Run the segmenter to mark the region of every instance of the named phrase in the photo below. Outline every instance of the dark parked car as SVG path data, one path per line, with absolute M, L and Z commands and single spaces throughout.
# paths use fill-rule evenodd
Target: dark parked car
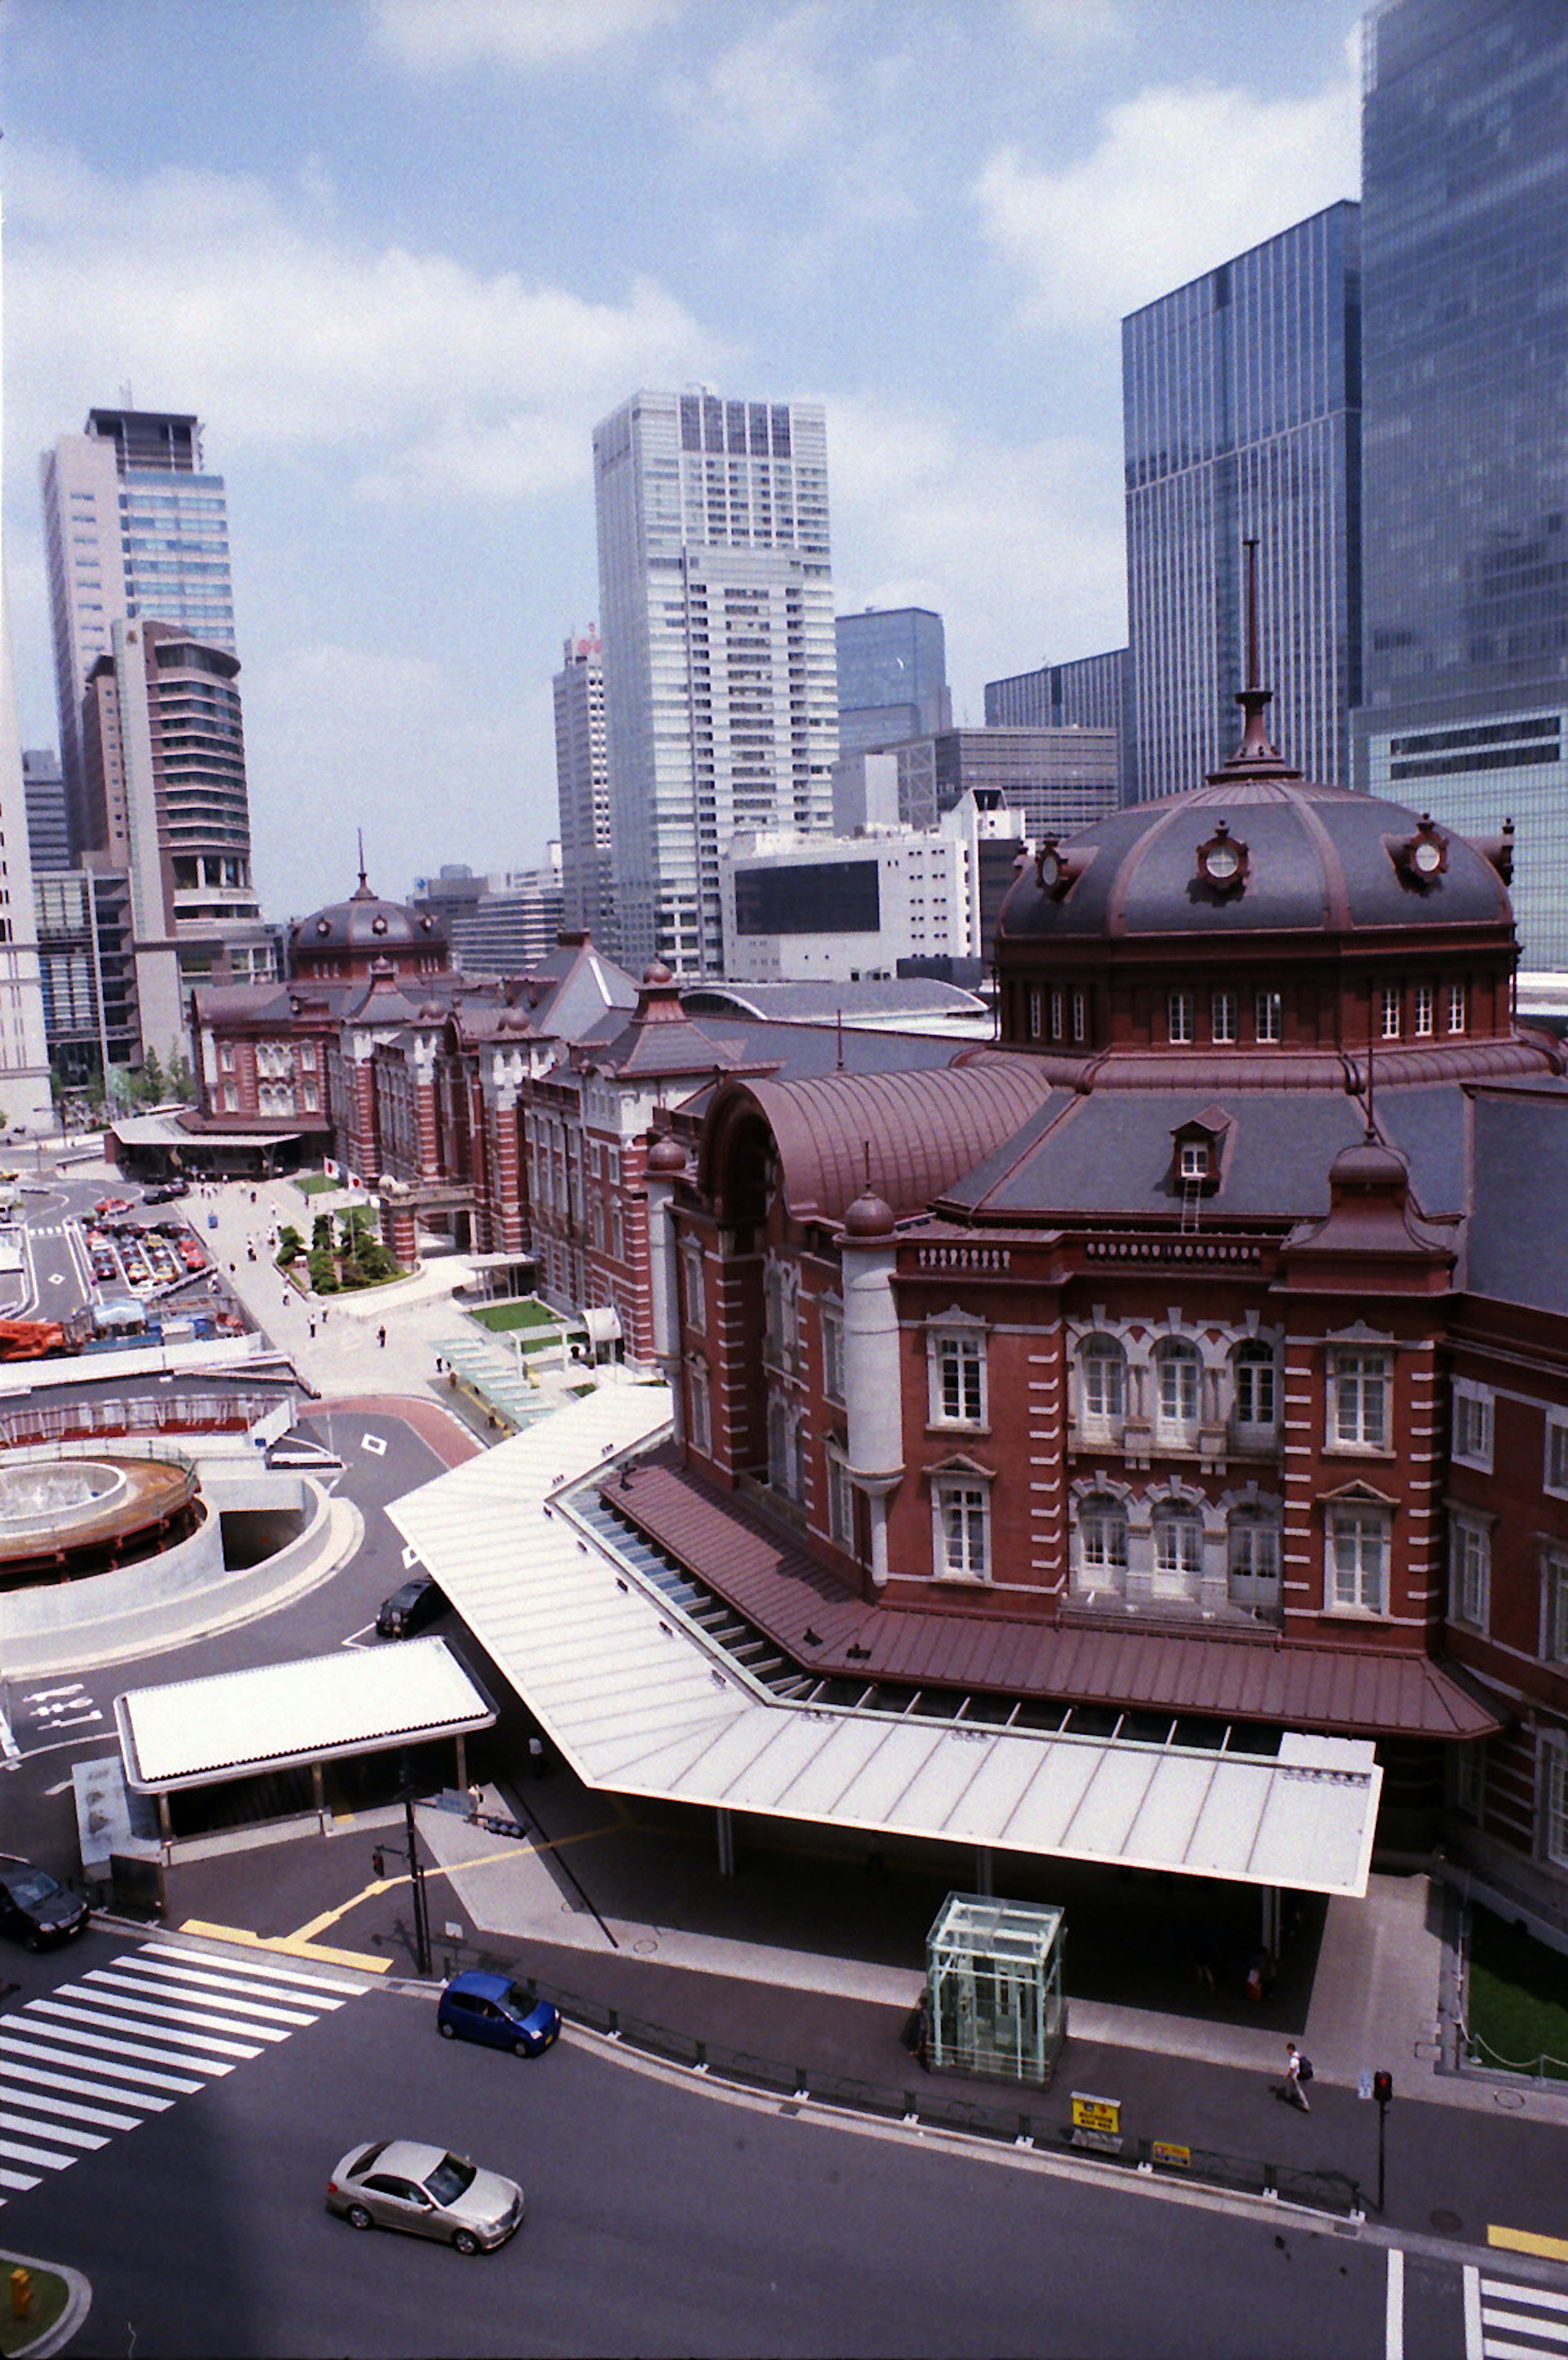
M 184 1197 L 190 1194 L 190 1183 L 181 1179 L 175 1179 L 147 1190 L 144 1195 L 144 1202 L 149 1204 L 164 1203 Z
M 66 1941 L 86 1930 L 90 1915 L 86 1901 L 46 1871 L 18 1857 L 0 1855 L 0 1930 L 35 1950 L 49 1943 Z
M 400 1639 L 413 1636 L 427 1627 L 444 1611 L 445 1601 L 437 1584 L 426 1576 L 411 1579 L 383 1601 L 376 1620 L 377 1633 L 384 1638 Z
M 482 1971 L 467 1971 L 452 1979 L 444 1988 L 438 2006 L 437 2029 L 447 2038 L 460 2038 L 510 2050 L 517 2055 L 531 2058 L 540 2055 L 558 2039 L 563 2020 L 554 2004 L 535 1997 L 502 1974 Z

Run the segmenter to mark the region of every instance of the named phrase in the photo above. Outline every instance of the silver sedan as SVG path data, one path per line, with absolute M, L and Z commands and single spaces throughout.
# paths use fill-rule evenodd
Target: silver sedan
M 451 2243 L 460 2254 L 472 2255 L 501 2245 L 522 2223 L 524 2193 L 517 2183 L 435 2146 L 402 2140 L 377 2143 L 351 2149 L 336 2166 L 327 2185 L 326 2206 L 362 2231 L 379 2225 Z

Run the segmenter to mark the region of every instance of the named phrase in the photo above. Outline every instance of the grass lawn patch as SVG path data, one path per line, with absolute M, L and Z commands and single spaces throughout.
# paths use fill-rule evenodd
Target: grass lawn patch
M 12 2318 L 9 2280 L 11 2265 L 7 2262 L 0 2269 L 0 2355 L 12 2355 L 43 2336 L 60 2317 L 65 2307 L 68 2292 L 65 2280 L 53 2271 L 39 2267 L 31 2267 L 31 2304 L 28 2317 L 19 2321 Z
M 1568 1958 L 1478 1906 L 1471 1909 L 1468 2033 L 1482 2063 L 1533 2072 L 1543 2056 L 1547 2077 L 1568 2080 Z
M 557 1328 L 564 1324 L 555 1314 L 535 1300 L 531 1298 L 485 1306 L 472 1311 L 469 1316 L 492 1332 L 502 1333 L 528 1328 Z
M 295 1176 L 294 1185 L 300 1192 L 308 1197 L 323 1192 L 341 1191 L 345 1185 L 342 1180 L 319 1174 L 307 1174 Z

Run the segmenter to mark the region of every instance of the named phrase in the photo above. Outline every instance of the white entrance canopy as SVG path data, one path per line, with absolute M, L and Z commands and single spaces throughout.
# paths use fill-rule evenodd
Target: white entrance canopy
M 123 1693 L 115 1699 L 115 1711 L 127 1783 L 139 1792 L 160 1793 L 468 1732 L 493 1725 L 496 1712 L 444 1639 L 429 1637 L 370 1649 L 349 1650 Z
M 1382 1775 L 1370 1742 L 1286 1734 L 1277 1757 L 992 1727 L 785 1700 L 766 1688 L 570 1507 L 563 1493 L 655 1437 L 670 1415 L 665 1388 L 630 1384 L 604 1388 L 408 1495 L 389 1511 L 393 1523 L 584 1782 L 596 1788 L 802 1821 L 943 1840 L 969 1845 L 1334 1894 L 1365 1893 Z

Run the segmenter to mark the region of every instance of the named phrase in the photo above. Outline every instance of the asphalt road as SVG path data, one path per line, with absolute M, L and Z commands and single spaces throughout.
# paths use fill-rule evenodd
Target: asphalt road
M 1318 2360 L 1387 2355 L 1387 2253 L 1379 2245 L 1282 2217 L 1277 2224 L 1062 2180 L 1012 2154 L 973 2157 L 897 2133 L 844 2130 L 772 2101 L 739 2103 L 569 2039 L 534 2064 L 437 2038 L 431 2001 L 376 1986 L 313 2016 L 307 1990 L 298 2026 L 212 2080 L 6 2198 L 0 2234 L 7 2247 L 69 2257 L 93 2279 L 93 2313 L 72 2350 L 95 2355 L 746 2354 L 1053 2355 L 1152 2360 Z M 380 2232 L 361 2235 L 323 2211 L 324 2180 L 339 2155 L 361 2137 L 434 2137 L 522 2180 L 530 2204 L 524 2230 L 500 2253 L 466 2261 L 448 2249 Z M 76 2054 L 35 2004 L 61 1983 L 124 2005 L 95 1972 L 138 1953 L 155 1974 L 169 1958 L 96 1932 L 72 1952 L 28 1961 L 0 2018 L 0 2040 L 26 2038 L 60 2081 L 73 2079 Z M 1465 2360 L 1462 2272 L 1453 2261 L 1410 2261 L 1402 2310 L 1409 2360 Z M 134 2076 L 142 2038 L 134 2026 L 115 2055 Z M 7 2076 L 10 2109 L 27 2093 Z

